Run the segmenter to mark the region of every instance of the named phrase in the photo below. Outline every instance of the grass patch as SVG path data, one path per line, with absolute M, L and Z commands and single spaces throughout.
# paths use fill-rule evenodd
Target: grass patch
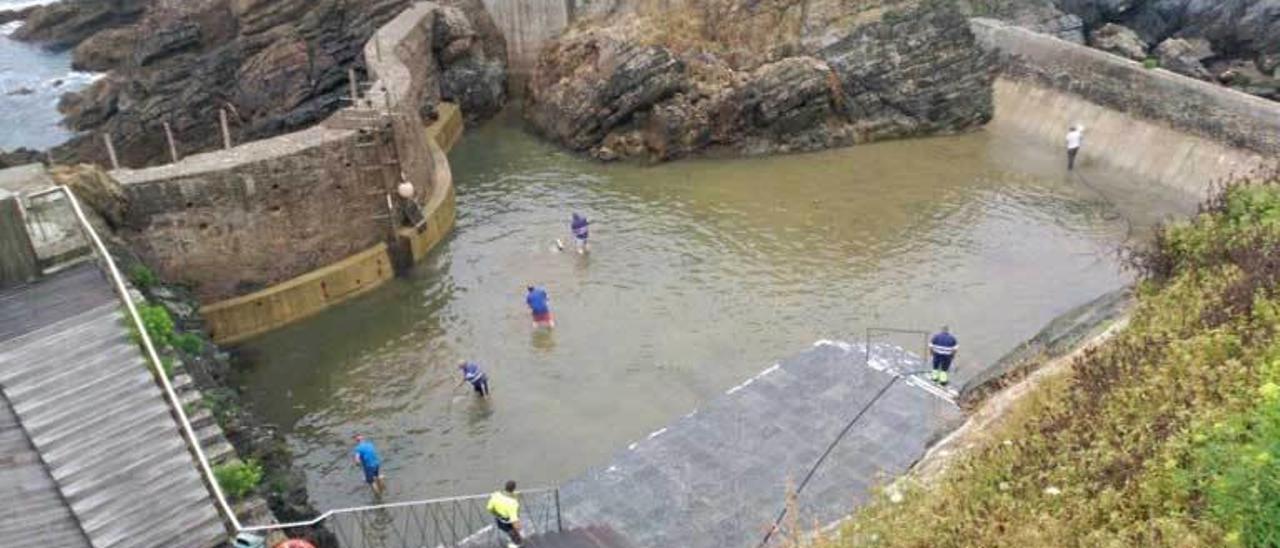
M 154 286 L 159 283 L 158 277 L 146 266 L 140 263 L 136 263 L 128 270 L 127 277 L 133 285 L 140 289 L 144 290 Z
M 1129 253 L 1131 263 L 1141 275 L 1137 303 L 1127 329 L 1075 360 L 1068 375 L 1040 387 L 991 433 L 990 442 L 959 456 L 948 471 L 929 486 L 907 486 L 892 497 L 878 496 L 835 534 L 815 541 L 818 546 L 1280 546 L 1280 356 L 1280 182 L 1270 182 L 1226 185 L 1207 201 L 1193 220 L 1160 228 L 1152 245 Z

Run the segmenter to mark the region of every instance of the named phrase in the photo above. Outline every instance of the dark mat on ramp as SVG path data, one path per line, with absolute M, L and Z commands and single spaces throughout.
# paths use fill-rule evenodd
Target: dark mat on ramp
M 609 525 L 637 546 L 739 547 L 758 546 L 786 504 L 787 493 L 805 483 L 797 501 L 799 524 L 827 523 L 840 519 L 869 496 L 871 488 L 903 473 L 923 455 L 929 444 L 958 424 L 963 414 L 942 393 L 925 389 L 925 384 L 905 373 L 920 368 L 920 359 L 895 347 L 875 346 L 869 364 L 863 345 L 823 341 L 810 350 L 767 369 L 695 411 L 628 447 L 605 468 L 595 469 L 561 486 L 561 498 L 566 526 Z

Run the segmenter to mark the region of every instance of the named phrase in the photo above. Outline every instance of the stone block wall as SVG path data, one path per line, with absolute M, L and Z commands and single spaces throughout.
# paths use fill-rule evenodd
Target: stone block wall
M 1003 77 L 1055 89 L 1135 117 L 1155 121 L 1207 139 L 1273 157 L 1280 155 L 1280 104 L 1160 69 L 1147 69 L 1137 62 L 989 19 L 973 19 L 971 26 L 980 44 L 999 55 Z
M 209 302 L 251 293 L 343 259 L 387 239 L 389 229 L 386 204 L 385 189 L 362 181 L 357 175 L 360 150 L 356 147 L 357 131 L 316 128 L 239 146 L 233 149 L 193 156 L 177 164 L 142 170 L 116 170 L 112 175 L 123 184 L 130 206 L 120 233 L 163 279 L 190 284 L 202 301 Z

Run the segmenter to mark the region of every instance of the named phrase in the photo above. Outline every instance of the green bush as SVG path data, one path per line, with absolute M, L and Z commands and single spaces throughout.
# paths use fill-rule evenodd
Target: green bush
M 178 349 L 188 354 L 198 354 L 204 349 L 204 341 L 199 336 L 192 333 L 183 333 L 176 335 L 173 339 L 173 346 Z
M 174 367 L 174 360 L 172 356 L 165 355 L 160 357 L 160 365 L 162 370 L 167 378 L 172 378 Z
M 1148 69 L 1152 69 L 1159 68 L 1160 64 L 1159 60 L 1156 58 L 1145 58 L 1142 63 L 1144 68 Z
M 214 475 L 223 491 L 228 495 L 235 498 L 241 498 L 253 491 L 262 480 L 263 470 L 259 463 L 253 460 L 245 461 L 237 460 L 215 467 Z
M 140 289 L 146 289 L 156 285 L 159 281 L 157 276 L 145 265 L 139 263 L 132 266 L 128 271 L 127 276 L 131 283 Z
M 162 306 L 146 304 L 138 307 L 138 313 L 152 341 L 159 349 L 173 344 L 174 336 L 174 324 L 166 309 Z

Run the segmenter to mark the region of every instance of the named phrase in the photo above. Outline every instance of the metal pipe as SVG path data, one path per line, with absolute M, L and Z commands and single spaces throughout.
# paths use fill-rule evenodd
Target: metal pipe
M 172 132 L 170 124 L 166 121 L 163 124 L 163 128 L 165 132 L 171 159 L 171 162 L 176 163 L 179 159 L 176 147 L 174 136 Z
M 112 169 L 119 169 L 119 164 L 117 155 L 111 138 L 109 134 L 104 133 L 102 136 L 108 153 L 109 159 L 112 165 Z
M 216 478 L 180 400 L 163 370 L 159 356 L 115 263 L 101 239 L 88 220 L 71 190 L 65 186 L 56 187 L 66 195 L 81 226 L 106 266 L 115 290 L 123 301 L 129 316 L 138 334 L 153 370 L 153 374 L 158 378 L 172 410 L 178 417 L 184 436 L 200 467 L 222 513 L 235 531 L 241 531 L 241 524 L 226 499 Z
M 219 116 L 221 133 L 223 138 L 224 149 L 228 149 L 232 148 L 232 143 L 229 128 L 226 109 L 222 107 L 219 111 Z

